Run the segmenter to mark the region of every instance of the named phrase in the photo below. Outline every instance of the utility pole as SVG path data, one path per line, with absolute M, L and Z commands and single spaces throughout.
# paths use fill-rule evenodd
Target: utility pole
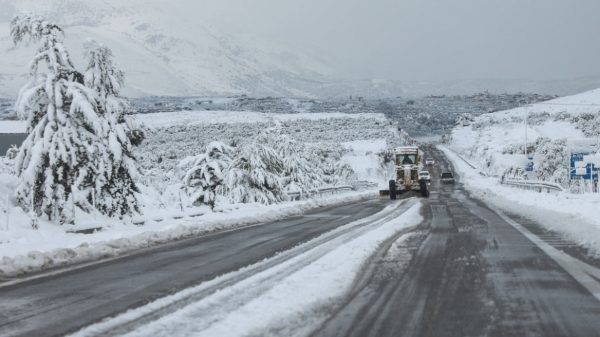
M 525 145 L 525 155 L 528 160 L 528 106 L 525 106 Z
M 71 224 L 74 225 L 75 223 L 76 212 L 75 203 L 75 192 L 76 188 L 73 184 L 71 192 L 71 199 L 72 217 Z
M 96 212 L 97 214 L 96 207 L 96 200 L 95 193 L 95 189 L 93 186 L 92 191 L 92 199 L 93 211 L 92 209 L 94 216 L 94 220 L 96 220 Z
M 10 205 L 9 196 L 7 193 L 6 198 L 6 231 L 10 230 L 9 229 L 9 225 L 10 211 Z

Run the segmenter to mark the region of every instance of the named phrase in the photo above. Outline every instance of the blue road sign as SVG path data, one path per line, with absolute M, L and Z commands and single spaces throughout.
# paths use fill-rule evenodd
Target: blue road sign
M 532 172 L 534 169 L 534 165 L 533 161 L 529 161 L 526 166 L 525 170 L 528 172 Z
M 593 164 L 584 162 L 584 157 L 590 153 L 571 153 L 570 168 L 570 178 L 573 179 L 594 180 L 598 180 L 598 168 Z

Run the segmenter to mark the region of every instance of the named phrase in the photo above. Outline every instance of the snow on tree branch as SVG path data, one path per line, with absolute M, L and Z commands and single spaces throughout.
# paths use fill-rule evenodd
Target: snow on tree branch
M 63 31 L 60 27 L 41 18 L 29 15 L 14 17 L 11 23 L 11 34 L 16 45 L 27 38 L 41 44 L 31 64 L 30 80 L 20 91 L 16 104 L 16 109 L 19 115 L 27 118 L 29 135 L 21 147 L 14 164 L 20 180 L 16 190 L 17 199 L 21 205 L 39 215 L 45 214 L 50 220 L 57 220 L 61 223 L 73 222 L 74 207 L 89 212 L 97 210 L 110 216 L 124 216 L 138 211 L 137 188 L 134 181 L 137 171 L 123 115 L 125 106 L 118 94 L 123 78 L 122 72 L 113 66 L 111 53 L 108 48 L 102 47 L 90 54 L 90 67 L 86 73 L 115 74 L 109 82 L 102 80 L 84 80 L 84 75 L 75 69 L 67 51 L 62 42 Z

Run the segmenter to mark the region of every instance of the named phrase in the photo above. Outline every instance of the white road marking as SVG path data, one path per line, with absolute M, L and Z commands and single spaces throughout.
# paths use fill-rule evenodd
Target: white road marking
M 542 239 L 531 232 L 522 225 L 518 223 L 496 208 L 488 205 L 494 212 L 511 225 L 538 247 L 547 255 L 556 262 L 579 283 L 591 293 L 596 299 L 600 300 L 600 269 L 599 269 L 569 255 L 557 249 L 546 242 Z

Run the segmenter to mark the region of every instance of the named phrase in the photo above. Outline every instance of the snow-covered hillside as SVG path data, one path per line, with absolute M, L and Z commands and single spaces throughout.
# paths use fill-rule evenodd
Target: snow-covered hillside
M 583 79 L 552 81 L 498 80 L 491 79 L 444 81 L 406 81 L 395 79 L 358 79 L 336 68 L 336 62 L 323 57 L 314 51 L 291 44 L 285 46 L 265 36 L 255 36 L 248 32 L 225 32 L 202 20 L 185 8 L 185 3 L 177 1 L 155 0 L 0 0 L 0 97 L 14 99 L 24 82 L 28 64 L 35 49 L 20 47 L 13 50 L 9 35 L 9 20 L 17 13 L 25 11 L 44 16 L 58 22 L 65 30 L 66 43 L 78 68 L 82 68 L 82 43 L 88 39 L 94 39 L 113 49 L 117 61 L 126 73 L 126 86 L 124 92 L 125 96 L 220 96 L 234 94 L 247 94 L 252 96 L 325 97 L 346 98 L 351 95 L 377 98 L 402 97 L 417 97 L 432 94 L 460 95 L 478 92 L 484 89 L 497 93 L 522 91 L 555 94 L 571 93 L 600 85 L 600 79 L 593 77 Z
M 471 119 L 465 118 L 452 130 L 450 147 L 477 163 L 487 174 L 499 176 L 512 167 L 524 168 L 527 162 L 525 146 L 527 136 L 527 153 L 534 156 L 535 169 L 533 178 L 539 178 L 560 183 L 564 185 L 568 184 L 567 173 L 569 151 L 593 151 L 597 149 L 598 137 L 600 133 L 600 89 L 500 112 L 486 114 Z M 526 115 L 527 119 L 527 130 L 525 126 Z
M 311 96 L 301 88 L 330 74 L 329 68 L 321 62 L 255 37 L 234 37 L 218 31 L 203 22 L 175 16 L 165 19 L 165 13 L 178 6 L 165 1 L 123 1 L 110 0 L 98 1 L 52 0 L 43 2 L 32 0 L 1 0 L 0 5 L 2 12 L 0 19 L 0 75 L 0 97 L 14 97 L 25 80 L 22 75 L 27 73 L 27 66 L 33 55 L 33 48 L 19 48 L 11 50 L 8 22 L 14 14 L 23 11 L 30 11 L 55 20 L 65 28 L 66 44 L 78 66 L 82 66 L 82 44 L 87 39 L 94 39 L 113 49 L 116 59 L 127 74 L 126 95 L 133 96 L 158 95 L 189 95 L 242 94 L 288 96 Z

